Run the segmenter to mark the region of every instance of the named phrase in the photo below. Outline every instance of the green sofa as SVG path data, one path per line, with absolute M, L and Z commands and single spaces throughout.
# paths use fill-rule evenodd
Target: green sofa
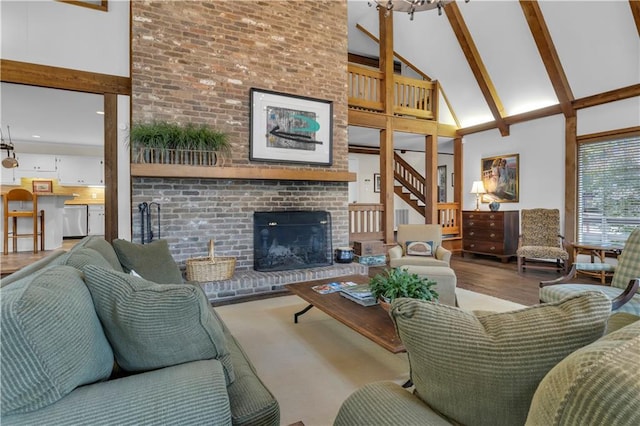
M 66 252 L 58 252 L 0 281 L 0 308 L 2 317 L 0 386 L 1 406 L 0 422 L 4 425 L 113 425 L 168 424 L 251 425 L 279 425 L 279 404 L 261 381 L 247 356 L 210 304 L 200 286 L 183 283 L 179 270 L 163 240 L 143 246 L 119 239 L 110 244 L 101 237 L 90 236 Z
M 371 425 L 528 425 L 535 426 L 564 425 L 639 425 L 640 419 L 640 317 L 627 313 L 610 314 L 611 302 L 602 293 L 593 291 L 579 294 L 554 302 L 505 313 L 465 312 L 457 308 L 409 299 L 396 299 L 392 304 L 391 314 L 399 334 L 407 349 L 414 387 L 412 392 L 393 382 L 375 382 L 358 389 L 343 403 L 333 424 L 338 426 Z

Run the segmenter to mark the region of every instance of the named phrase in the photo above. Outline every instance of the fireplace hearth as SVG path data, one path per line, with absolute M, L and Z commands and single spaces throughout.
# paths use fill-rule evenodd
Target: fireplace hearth
M 269 212 L 254 212 L 254 270 L 264 272 L 327 266 L 333 264 L 331 229 L 331 214 L 326 211 L 271 211 Z

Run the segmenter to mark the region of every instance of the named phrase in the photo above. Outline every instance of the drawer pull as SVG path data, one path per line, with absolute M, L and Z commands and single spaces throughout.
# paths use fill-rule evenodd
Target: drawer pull
M 495 251 L 495 247 L 491 247 L 490 249 L 491 251 Z
M 495 234 L 491 233 L 493 234 L 490 234 L 490 237 L 493 238 L 495 237 Z
M 473 231 L 468 234 L 471 236 L 475 235 L 475 231 L 474 233 Z
M 490 217 L 490 219 L 494 219 L 495 217 L 496 216 L 492 214 L 488 217 Z
M 492 227 L 496 226 L 495 225 L 495 223 L 491 222 L 489 226 Z
M 475 244 L 470 244 L 470 247 L 473 248 L 475 247 Z
M 469 226 L 474 226 L 474 222 L 469 222 Z

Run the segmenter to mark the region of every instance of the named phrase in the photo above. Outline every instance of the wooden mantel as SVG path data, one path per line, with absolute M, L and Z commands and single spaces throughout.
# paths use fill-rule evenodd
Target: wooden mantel
M 339 171 L 322 170 L 271 168 L 245 167 L 220 167 L 179 165 L 167 164 L 153 164 L 131 163 L 131 176 L 138 177 L 196 178 L 229 179 L 287 180 L 304 181 L 353 182 L 357 180 L 356 173 Z

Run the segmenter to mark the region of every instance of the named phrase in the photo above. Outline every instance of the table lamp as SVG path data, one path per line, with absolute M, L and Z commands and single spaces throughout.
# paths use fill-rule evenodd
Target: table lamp
M 479 211 L 479 204 L 480 194 L 485 194 L 486 192 L 482 181 L 474 181 L 472 186 L 471 193 L 476 194 L 476 211 Z

